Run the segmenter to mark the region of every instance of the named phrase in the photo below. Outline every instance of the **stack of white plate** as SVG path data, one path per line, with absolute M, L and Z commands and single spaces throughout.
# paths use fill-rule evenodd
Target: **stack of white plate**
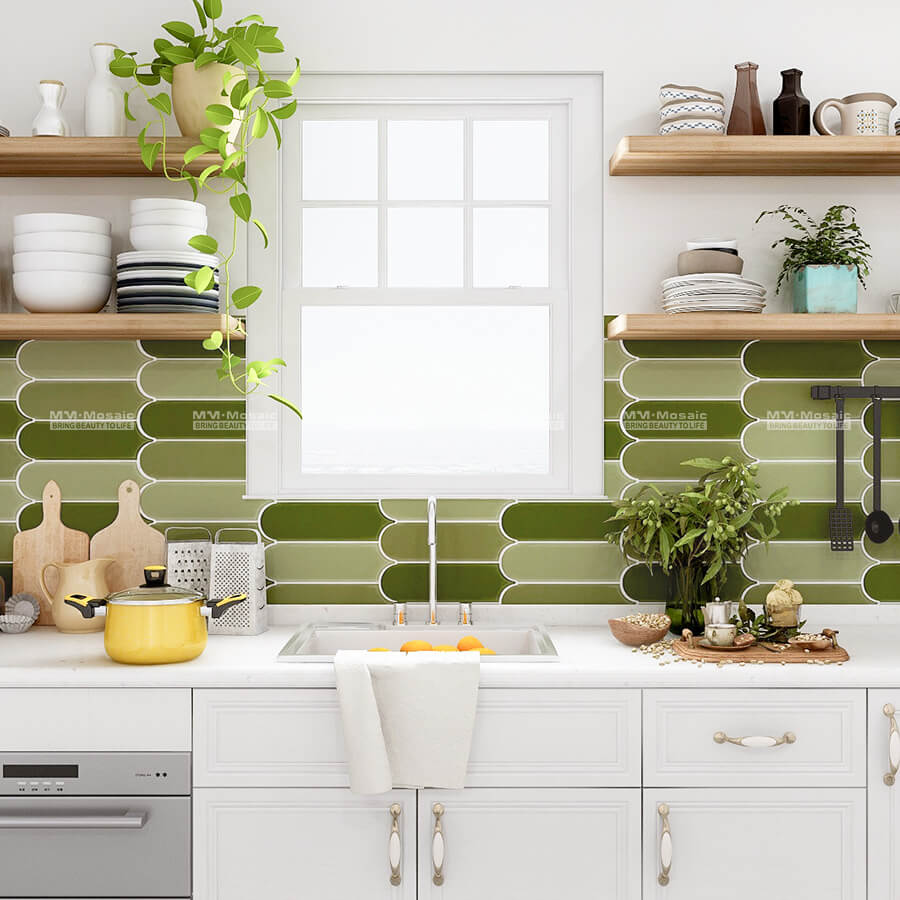
M 132 200 L 130 206 L 131 216 L 130 241 L 135 251 L 190 251 L 189 239 L 197 235 L 205 235 L 207 231 L 207 209 L 200 203 L 170 198 L 143 198 Z
M 218 287 L 218 256 L 191 251 L 168 251 L 136 251 L 120 253 L 117 257 L 117 308 L 120 313 L 154 313 L 217 312 L 219 308 Z M 199 294 L 184 283 L 184 277 L 204 266 L 213 268 L 214 280 L 208 291 Z
M 666 279 L 662 283 L 662 307 L 666 313 L 720 312 L 761 313 L 765 306 L 766 289 L 760 284 L 737 275 L 712 273 L 678 276 Z
M 1 119 L 0 121 L 0 137 L 9 137 L 10 133 L 9 129 Z
M 96 217 L 63 213 L 33 213 L 14 216 L 13 288 L 18 302 L 28 311 L 37 313 L 96 312 L 103 308 L 109 298 L 111 283 L 111 226 L 109 221 Z

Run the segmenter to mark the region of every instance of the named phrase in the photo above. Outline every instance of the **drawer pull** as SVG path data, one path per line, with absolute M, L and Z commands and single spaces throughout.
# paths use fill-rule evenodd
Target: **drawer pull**
M 443 869 L 445 854 L 445 847 L 442 826 L 442 819 L 445 809 L 441 803 L 435 803 L 432 808 L 434 819 L 434 828 L 432 842 L 433 884 L 437 886 L 443 885 L 444 881 Z
M 786 744 L 793 744 L 796 740 L 796 735 L 791 732 L 786 732 L 780 738 L 762 735 L 756 736 L 730 737 L 724 732 L 720 731 L 714 734 L 713 739 L 718 744 L 730 743 L 739 746 L 751 748 L 770 748 L 780 746 Z
M 392 822 L 389 840 L 389 861 L 391 870 L 390 881 L 390 885 L 397 886 L 401 884 L 401 865 L 402 851 L 401 838 L 399 828 L 399 820 L 402 810 L 400 804 L 395 803 L 390 806 L 390 813 L 392 818 Z
M 884 783 L 888 786 L 894 786 L 897 773 L 900 768 L 900 733 L 895 716 L 896 711 L 893 704 L 888 703 L 883 706 L 883 713 L 889 720 L 889 739 L 888 743 L 890 771 L 883 776 Z
M 669 884 L 673 853 L 673 848 L 669 820 L 669 808 L 667 804 L 663 803 L 658 805 L 658 812 L 661 822 L 661 829 L 659 848 L 660 871 L 658 878 L 659 885 L 664 886 Z

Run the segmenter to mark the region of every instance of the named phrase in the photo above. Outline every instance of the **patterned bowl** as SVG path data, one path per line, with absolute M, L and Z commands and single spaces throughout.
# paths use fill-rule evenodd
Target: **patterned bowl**
M 696 100 L 716 101 L 724 105 L 724 96 L 721 92 L 696 86 L 690 86 L 678 85 L 669 83 L 662 86 L 659 91 L 659 100 L 662 105 L 675 101 Z
M 659 135 L 678 134 L 717 135 L 724 135 L 726 130 L 724 121 L 720 119 L 691 117 L 684 117 L 670 120 L 660 125 Z
M 717 101 L 699 100 L 675 101 L 662 105 L 659 110 L 659 120 L 664 122 L 679 118 L 695 117 L 706 118 L 714 118 L 724 121 L 725 115 L 725 108 L 724 103 Z

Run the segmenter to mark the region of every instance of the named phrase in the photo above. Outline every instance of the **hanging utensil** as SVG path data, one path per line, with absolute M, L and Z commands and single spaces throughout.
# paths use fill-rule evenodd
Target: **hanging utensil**
M 835 505 L 829 512 L 829 523 L 830 543 L 832 551 L 853 551 L 853 529 L 851 512 L 844 504 L 844 397 L 838 390 L 834 395 L 836 411 L 835 435 L 836 479 Z
M 890 517 L 881 508 L 881 396 L 874 395 L 873 400 L 873 509 L 867 516 L 865 522 L 865 533 L 872 542 L 881 543 L 887 541 L 893 532 L 893 524 Z

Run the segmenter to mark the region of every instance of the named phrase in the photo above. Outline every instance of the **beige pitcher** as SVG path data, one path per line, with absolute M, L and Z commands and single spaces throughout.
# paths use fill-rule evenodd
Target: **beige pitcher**
M 41 587 L 51 603 L 54 623 L 59 631 L 66 633 L 81 633 L 103 631 L 105 624 L 105 616 L 97 616 L 85 619 L 79 611 L 64 603 L 65 597 L 71 594 L 83 594 L 93 597 L 106 597 L 109 591 L 106 575 L 107 567 L 116 560 L 110 558 L 98 558 L 76 563 L 49 563 L 43 567 L 40 577 Z M 57 575 L 55 590 L 51 591 L 46 581 L 47 571 L 55 568 Z

